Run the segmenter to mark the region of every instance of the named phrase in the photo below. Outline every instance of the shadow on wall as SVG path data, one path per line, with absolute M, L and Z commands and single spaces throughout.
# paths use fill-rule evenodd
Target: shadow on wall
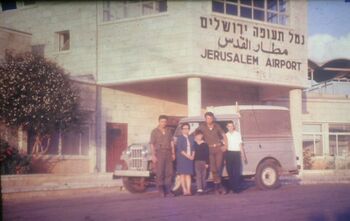
M 350 219 L 350 208 L 349 208 L 345 210 L 345 211 L 330 215 L 322 214 L 315 214 L 309 217 L 308 221 L 349 221 Z

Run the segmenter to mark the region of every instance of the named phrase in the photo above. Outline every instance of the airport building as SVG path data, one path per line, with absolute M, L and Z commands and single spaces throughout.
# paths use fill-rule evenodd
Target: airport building
M 70 77 L 80 89 L 83 109 L 91 113 L 83 131 L 76 134 L 57 133 L 57 145 L 51 147 L 47 156 L 54 164 L 48 172 L 57 173 L 112 172 L 125 146 L 135 143 L 147 143 L 152 129 L 157 125 L 158 114 L 169 115 L 171 125 L 175 126 L 180 117 L 202 115 L 208 106 L 217 106 L 238 104 L 260 105 L 265 104 L 287 106 L 290 110 L 296 154 L 300 157 L 299 164 L 303 164 L 303 149 L 310 149 L 313 160 L 323 159 L 326 154 L 347 154 L 350 149 L 350 135 L 349 65 L 349 60 L 345 59 L 341 66 L 331 63 L 322 65 L 308 60 L 307 41 L 307 2 L 286 0 L 232 0 L 176 1 L 157 0 L 153 1 L 80 1 L 68 2 L 14 1 L 2 2 L 0 16 L 1 38 L 13 44 L 2 43 L 1 50 L 21 51 L 25 48 L 56 62 L 70 73 Z M 20 132 L 19 146 L 30 153 L 32 139 L 30 133 Z M 341 83 L 345 89 L 329 96 L 330 80 L 336 90 Z M 20 40 L 21 36 L 30 42 Z

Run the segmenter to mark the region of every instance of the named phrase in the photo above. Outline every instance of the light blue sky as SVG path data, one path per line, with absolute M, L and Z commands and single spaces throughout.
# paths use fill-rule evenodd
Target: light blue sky
M 343 36 L 350 33 L 350 2 L 345 2 L 345 0 L 308 0 L 308 28 L 309 36 L 312 36 L 316 34 L 329 34 L 333 36 L 338 37 Z

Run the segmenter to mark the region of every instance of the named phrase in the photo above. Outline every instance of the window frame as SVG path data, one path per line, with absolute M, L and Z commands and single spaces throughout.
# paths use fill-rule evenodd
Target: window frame
M 151 17 L 166 14 L 168 11 L 168 1 L 166 0 L 144 0 L 128 1 L 124 1 L 118 2 L 122 4 L 122 11 L 123 15 L 121 16 L 113 16 L 112 14 L 113 10 L 110 3 L 115 1 L 108 1 L 103 1 L 102 4 L 102 16 L 100 16 L 101 20 L 102 23 L 106 23 L 115 22 L 133 19 L 137 19 Z M 128 7 L 132 6 L 130 5 L 132 4 L 137 4 L 137 8 L 140 10 L 137 12 L 137 16 L 127 16 Z M 152 3 L 152 12 L 150 13 L 145 13 L 144 10 L 144 5 L 150 4 L 148 3 Z M 161 8 L 159 3 L 157 6 L 157 2 L 165 2 L 165 10 L 161 12 Z M 105 16 L 105 14 L 107 15 L 109 16 Z
M 56 45 L 57 51 L 58 53 L 62 53 L 69 52 L 71 49 L 71 44 L 72 46 L 71 39 L 71 35 L 70 30 L 65 30 L 63 31 L 59 31 L 55 33 L 56 35 Z M 66 35 L 68 32 L 68 38 L 69 36 L 68 43 L 68 48 L 66 49 L 62 48 L 64 47 L 64 42 L 62 42 L 62 38 L 60 37 L 64 37 L 65 33 Z M 62 46 L 60 45 L 63 44 Z
M 264 2 L 264 6 L 263 8 L 259 7 L 254 4 L 255 0 L 251 0 L 251 4 L 250 5 L 244 4 L 242 4 L 241 0 L 236 0 L 236 2 L 235 2 L 228 0 L 212 0 L 211 3 L 211 7 L 212 13 L 216 13 L 222 15 L 233 16 L 251 21 L 258 22 L 263 22 L 268 24 L 277 25 L 285 27 L 290 25 L 290 7 L 289 0 L 276 0 L 277 4 L 277 10 L 275 11 L 268 9 L 268 0 L 263 0 Z M 237 8 L 237 15 L 229 14 L 227 12 L 227 5 L 235 5 Z M 224 8 L 223 7 L 223 12 L 214 11 L 213 5 L 215 1 L 223 4 Z M 243 7 L 244 8 L 250 9 L 250 14 L 251 14 L 250 18 L 241 16 L 243 15 L 241 11 Z M 268 19 L 268 14 L 271 13 L 276 14 L 277 20 L 277 22 L 269 22 Z M 255 19 L 255 11 L 256 11 L 264 12 L 264 20 L 259 19 Z M 283 12 L 280 11 L 281 5 L 280 7 L 282 1 L 285 5 L 285 11 Z M 282 17 L 285 22 L 282 23 L 279 21 L 283 19 L 281 19 Z

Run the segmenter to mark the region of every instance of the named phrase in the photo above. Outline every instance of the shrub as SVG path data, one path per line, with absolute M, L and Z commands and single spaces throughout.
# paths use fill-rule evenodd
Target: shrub
M 20 153 L 18 149 L 14 147 L 12 147 L 5 141 L 1 139 L 0 140 L 0 159 L 1 175 L 14 174 L 24 174 L 29 172 L 30 171 L 31 161 L 31 156 L 24 154 Z

